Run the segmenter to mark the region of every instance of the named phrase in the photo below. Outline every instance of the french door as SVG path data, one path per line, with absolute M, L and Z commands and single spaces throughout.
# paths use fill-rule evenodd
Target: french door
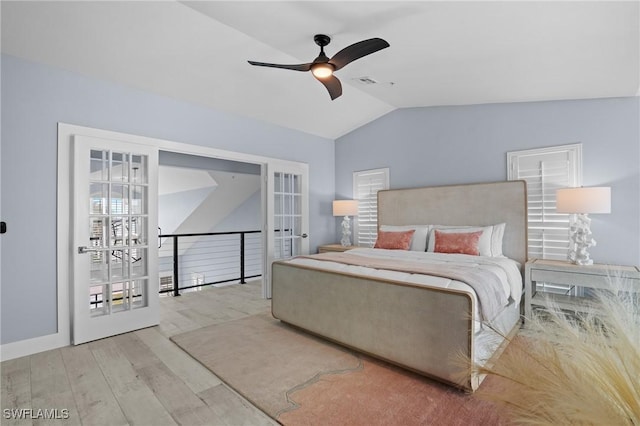
M 308 224 L 308 165 L 301 163 L 285 163 L 273 162 L 267 165 L 267 224 L 266 229 L 271 230 L 266 236 L 267 253 L 264 277 L 263 296 L 267 298 L 271 298 L 271 265 L 274 261 L 309 253 Z
M 157 178 L 158 148 L 121 141 L 75 135 L 73 139 L 73 222 L 72 331 L 72 344 L 78 344 L 154 325 L 159 324 L 157 256 Z

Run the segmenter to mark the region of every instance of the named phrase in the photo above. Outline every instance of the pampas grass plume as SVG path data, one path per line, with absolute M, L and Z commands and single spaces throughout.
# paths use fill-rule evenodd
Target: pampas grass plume
M 548 308 L 548 313 L 527 318 L 523 329 L 509 344 L 506 350 L 494 364 L 473 367 L 477 373 L 500 377 L 502 391 L 492 392 L 481 387 L 475 394 L 505 406 L 515 423 L 537 425 L 640 425 L 640 293 L 633 293 L 621 279 L 611 278 L 611 291 L 599 293 L 592 313 L 567 315 L 556 306 Z

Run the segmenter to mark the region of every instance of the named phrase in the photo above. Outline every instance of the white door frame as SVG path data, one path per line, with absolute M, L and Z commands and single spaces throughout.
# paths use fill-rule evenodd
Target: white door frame
M 69 290 L 72 247 L 70 218 L 71 214 L 71 170 L 72 162 L 71 139 L 74 134 L 98 138 L 115 139 L 154 146 L 161 150 L 261 165 L 263 170 L 262 174 L 266 178 L 265 166 L 269 164 L 287 162 L 279 159 L 229 151 L 208 147 L 122 133 L 63 123 L 58 123 L 57 194 L 57 333 L 2 345 L 2 361 L 43 351 L 70 345 L 71 338 L 70 317 L 70 294 Z M 266 185 L 262 185 L 263 200 L 266 200 Z M 264 202 L 262 207 L 264 215 L 265 206 Z M 294 165 L 300 162 L 289 162 Z

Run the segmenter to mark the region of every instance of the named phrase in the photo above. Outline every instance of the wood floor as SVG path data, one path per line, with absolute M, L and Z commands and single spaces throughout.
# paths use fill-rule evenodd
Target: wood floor
M 188 293 L 176 298 L 161 297 L 161 325 L 81 345 L 68 347 L 7 361 L 1 363 L 1 403 L 0 424 L 5 425 L 150 425 L 276 425 L 276 423 L 224 384 L 214 375 L 169 340 L 172 335 L 270 310 L 270 301 L 261 298 L 261 281 L 255 281 L 242 285 L 234 285 L 218 288 L 211 287 L 198 292 Z M 25 415 L 28 419 L 7 418 L 14 413 Z M 45 416 L 58 418 L 53 420 L 44 420 Z

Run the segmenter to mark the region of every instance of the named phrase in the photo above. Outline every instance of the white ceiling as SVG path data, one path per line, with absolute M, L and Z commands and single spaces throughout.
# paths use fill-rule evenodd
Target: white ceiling
M 640 2 L 574 1 L 561 2 L 481 1 L 460 2 L 308 1 L 204 1 L 20 2 L 2 1 L 2 52 L 195 103 L 334 139 L 397 108 L 429 106 L 633 96 L 638 94 L 640 86 Z M 317 32 L 331 35 L 332 43 L 325 49 L 329 57 L 347 45 L 367 38 L 382 37 L 392 46 L 352 63 L 335 74 L 343 82 L 343 95 L 332 102 L 325 88 L 308 73 L 250 66 L 246 60 L 293 64 L 313 61 L 319 51 L 312 38 Z M 379 83 L 365 86 L 353 80 L 366 75 Z

